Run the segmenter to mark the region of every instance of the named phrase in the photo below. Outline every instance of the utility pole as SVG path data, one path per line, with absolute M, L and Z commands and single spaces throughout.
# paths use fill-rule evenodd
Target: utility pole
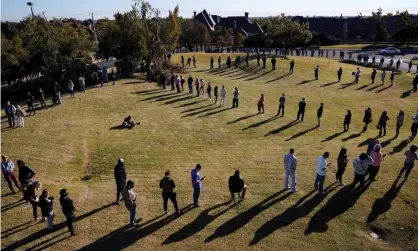
M 93 33 L 96 46 L 96 51 L 98 51 L 98 43 L 96 31 L 95 27 L 94 16 L 92 11 L 91 15 L 92 19 Z
M 34 19 L 34 15 L 33 8 L 34 2 L 27 2 L 27 6 L 30 6 L 31 10 L 32 19 L 33 17 Z

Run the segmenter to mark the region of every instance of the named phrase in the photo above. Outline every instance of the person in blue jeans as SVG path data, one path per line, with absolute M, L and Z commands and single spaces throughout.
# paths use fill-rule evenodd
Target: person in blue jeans
M 130 214 L 130 223 L 129 221 L 130 226 L 133 226 L 143 219 L 141 218 L 137 218 L 136 215 L 136 196 L 133 190 L 134 186 L 134 182 L 130 180 L 128 180 L 126 185 L 124 188 L 123 193 L 123 197 L 125 204 L 126 208 L 127 208 Z
M 317 162 L 317 174 L 316 179 L 314 184 L 314 188 L 317 190 L 319 194 L 326 194 L 326 191 L 323 191 L 323 185 L 325 180 L 326 172 L 327 167 L 332 163 L 326 163 L 326 159 L 328 159 L 330 154 L 328 153 L 330 152 L 325 152 L 323 155 L 318 157 Z
M 191 176 L 193 191 L 193 202 L 195 207 L 199 207 L 199 198 L 202 185 L 202 181 L 206 178 L 200 176 L 201 165 L 199 164 L 197 164 L 195 168 L 191 170 Z

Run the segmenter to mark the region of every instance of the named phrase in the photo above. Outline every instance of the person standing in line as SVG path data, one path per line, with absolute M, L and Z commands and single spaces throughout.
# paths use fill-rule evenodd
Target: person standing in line
M 396 63 L 396 70 L 400 70 L 399 69 L 401 62 L 399 58 Z
M 11 101 L 7 101 L 7 103 L 5 107 L 5 112 L 8 118 L 9 127 L 15 127 L 15 121 L 16 107 L 9 102 Z
M 80 90 L 83 92 L 85 92 L 85 79 L 83 75 L 82 77 L 81 73 L 78 79 L 78 83 L 80 87 Z
M 176 75 L 175 79 L 175 83 L 176 89 L 178 94 L 179 93 L 181 92 L 180 88 L 181 80 L 179 76 L 177 75 Z
M 273 56 L 271 60 L 272 66 L 272 70 L 275 70 L 276 66 L 276 58 Z
M 369 179 L 372 182 L 377 180 L 375 179 L 379 171 L 381 163 L 384 161 L 386 155 L 381 153 L 382 146 L 379 144 L 377 144 L 372 151 L 371 156 L 370 156 L 373 160 L 373 164 L 372 164 L 368 167 Z
M 414 79 L 412 83 L 412 87 L 413 86 L 411 91 L 413 92 L 417 92 L 418 86 L 418 74 L 417 74 Z M 417 69 L 418 71 L 418 66 Z
M 198 98 L 200 94 L 200 83 L 198 78 L 196 78 L 195 85 L 197 96 Z
M 203 80 L 204 79 L 200 79 L 199 83 L 200 81 L 200 87 L 199 91 L 201 94 L 202 96 L 204 93 L 205 84 Z
M 240 174 L 239 170 L 234 171 L 234 175 L 229 177 L 228 184 L 229 189 L 231 196 L 231 201 L 232 199 L 235 203 L 235 193 L 237 193 L 240 200 L 244 200 L 246 194 L 247 186 L 245 183 L 243 178 L 239 176 L 241 175 Z
M 287 153 L 284 157 L 285 176 L 285 180 L 284 189 L 288 190 L 289 188 L 289 177 L 291 180 L 291 192 L 297 192 L 296 187 L 296 176 L 297 160 L 294 154 L 294 150 L 295 149 L 291 148 L 288 155 Z
M 249 63 L 249 52 L 247 52 L 246 57 L 246 64 L 248 67 Z
M 402 127 L 404 120 L 404 111 L 402 110 L 401 109 L 397 117 L 396 126 L 396 131 L 395 138 L 397 138 L 398 137 L 400 132 L 400 128 Z
M 176 213 L 180 213 L 178 206 L 176 196 L 178 195 L 172 190 L 175 188 L 175 184 L 173 180 L 171 179 L 170 172 L 171 171 L 167 170 L 163 179 L 160 180 L 159 188 L 162 189 L 163 206 L 165 213 L 169 213 L 168 212 L 167 206 L 169 198 L 171 202 L 172 202 L 175 209 Z
M 264 113 L 264 103 L 265 97 L 264 99 L 264 94 L 262 94 L 261 93 L 260 98 L 257 104 L 258 112 L 258 114 L 263 113 Z
M 181 55 L 181 61 L 183 68 L 185 66 L 184 63 L 184 57 L 185 56 Z
M 337 72 L 338 82 L 342 81 L 341 80 L 342 72 L 343 72 L 342 67 L 339 67 L 339 70 Z
M 417 145 L 411 145 L 410 149 L 406 151 L 404 155 L 406 156 L 405 159 L 404 165 L 400 172 L 398 176 L 400 178 L 402 174 L 406 171 L 404 179 L 407 180 L 409 176 L 409 175 L 412 170 L 414 166 L 414 162 L 418 159 L 417 149 L 418 149 Z
M 218 60 L 218 68 L 221 68 L 221 58 L 219 55 Z
M 33 213 L 34 221 L 38 220 L 38 214 L 37 210 L 39 206 L 39 199 L 36 193 L 42 186 L 42 184 L 38 181 L 34 181 L 36 182 L 31 182 L 27 187 L 27 188 L 25 192 L 25 200 L 31 204 Z
M 193 78 L 190 74 L 187 81 L 188 81 L 189 94 L 193 94 Z
M 412 118 L 413 122 L 411 126 L 411 134 L 410 139 L 411 141 L 416 137 L 418 129 L 418 109 L 417 112 Z
M 231 59 L 229 55 L 227 58 L 226 65 L 227 63 L 227 68 L 230 68 L 231 64 Z
M 380 141 L 378 139 L 374 138 L 374 139 L 369 140 L 367 149 L 366 153 L 367 155 L 371 155 L 372 151 L 377 144 L 380 144 Z
M 174 74 L 172 74 L 170 80 L 171 90 L 175 90 L 175 80 L 176 78 Z
M 187 60 L 186 66 L 191 66 L 191 59 L 189 56 Z
M 360 156 L 355 159 L 354 159 L 353 163 L 354 169 L 354 177 L 353 181 L 351 185 L 351 189 L 354 190 L 355 187 L 358 182 L 360 182 L 360 187 L 363 192 L 365 189 L 365 177 L 368 170 L 368 166 L 373 164 L 373 159 L 365 153 L 361 153 Z
M 374 84 L 375 78 L 377 73 L 376 69 L 373 69 L 371 76 L 371 82 L 372 80 L 371 84 Z
M 383 136 L 387 135 L 386 134 L 386 128 L 387 122 L 389 119 L 388 115 L 387 117 L 387 113 L 386 111 L 382 111 L 384 112 L 382 113 L 380 118 L 379 119 L 377 127 L 378 127 L 379 131 L 379 137 L 382 136 L 382 129 L 383 131 Z
M 395 72 L 393 69 L 390 76 L 390 81 L 392 86 L 393 85 L 395 76 Z
M 126 179 L 127 179 L 126 175 L 126 171 L 124 163 L 124 159 L 120 158 L 114 169 L 114 174 L 116 185 L 116 205 L 120 205 L 120 197 L 126 184 Z
M 27 102 L 29 113 L 30 116 L 32 113 L 32 111 L 34 116 L 36 113 L 36 111 L 33 103 L 35 99 L 31 93 L 29 92 L 27 92 L 27 96 L 28 98 Z
M 180 76 L 180 80 L 181 88 L 181 92 L 184 92 L 184 88 L 185 80 L 181 74 Z
M 295 63 L 293 59 L 292 59 L 290 63 L 289 62 L 290 65 L 289 70 L 289 74 L 293 74 L 294 67 Z
M 112 81 L 112 85 L 115 85 L 115 77 L 116 79 L 114 68 L 112 67 L 111 71 L 111 75 L 110 73 Z
M 323 107 L 324 109 L 323 103 L 320 103 L 320 105 L 318 109 L 317 110 L 317 118 L 318 124 L 317 122 L 317 127 L 320 127 L 320 120 L 322 116 L 323 112 Z
M 257 59 L 257 65 L 260 66 L 260 55 L 258 52 L 256 57 Z
M 55 104 L 59 104 L 63 103 L 61 101 L 61 86 L 55 81 L 53 86 L 55 94 Z
M 218 86 L 215 86 L 214 89 L 214 94 L 215 100 L 214 104 L 216 105 L 217 104 L 218 96 Z
M 238 108 L 239 100 L 240 92 L 237 87 L 235 87 L 235 91 L 233 93 L 233 104 L 232 108 Z
M 360 75 L 360 71 L 359 67 L 357 67 L 357 71 L 355 73 L 355 83 L 356 85 L 359 81 Z
M 305 112 L 306 106 L 305 98 L 302 98 L 302 99 L 299 103 L 298 105 L 299 107 L 297 115 L 297 119 L 295 120 L 299 120 L 300 116 L 301 117 L 301 121 L 303 121 Z
M 266 68 L 266 61 L 267 59 L 266 55 L 263 55 L 262 59 L 263 65 L 262 69 L 263 68 Z
M 333 58 L 335 58 L 335 54 L 336 54 L 335 50 L 333 50 Z
M 327 163 L 326 159 L 328 159 L 330 155 L 329 152 L 325 152 L 323 155 L 318 157 L 317 162 L 317 175 L 315 180 L 314 187 L 318 192 L 320 194 L 326 194 L 326 191 L 323 190 L 323 186 L 325 179 L 326 174 L 326 170 L 330 165 L 332 163 Z
M 42 217 L 45 217 L 47 222 L 47 226 L 48 230 L 52 230 L 53 225 L 53 221 L 55 216 L 53 209 L 53 205 L 54 199 L 53 197 L 49 197 L 49 193 L 47 189 L 44 189 L 42 192 L 40 197 L 39 198 L 39 205 L 41 209 L 42 215 Z
M 199 207 L 199 199 L 202 186 L 202 181 L 206 178 L 204 177 L 200 177 L 201 164 L 197 164 L 195 168 L 191 170 L 191 178 L 193 190 L 193 199 L 194 207 Z
M 372 111 L 370 107 L 368 107 L 365 111 L 363 119 L 363 121 L 365 124 L 363 128 L 362 132 L 366 132 L 368 127 L 368 124 L 372 122 Z
M 223 84 L 221 91 L 221 97 L 220 106 L 224 106 L 226 97 L 227 91 L 224 86 Z
M 64 216 L 66 217 L 66 221 L 68 229 L 72 236 L 76 235 L 75 234 L 74 228 L 74 224 L 76 217 L 75 210 L 76 212 L 73 201 L 68 197 L 68 193 L 66 189 L 61 189 L 59 193 L 60 193 L 60 202 Z
M 67 89 L 69 90 L 71 97 L 75 98 L 73 97 L 75 97 L 74 92 L 74 84 L 70 78 L 67 84 Z
M 196 68 L 196 60 L 194 55 L 192 58 L 194 68 Z
M 13 189 L 12 182 L 13 181 L 17 189 L 20 191 L 20 186 L 17 178 L 13 170 L 14 168 L 14 164 L 11 159 L 10 161 L 6 155 L 2 155 L 1 160 L 1 170 L 5 179 L 7 182 L 9 187 L 13 194 L 15 194 L 15 190 Z
M 19 173 L 18 178 L 21 186 L 20 187 L 21 192 L 22 190 L 23 196 L 24 198 L 25 196 L 25 190 L 28 185 L 32 182 L 32 178 L 36 175 L 35 171 L 31 168 L 27 166 L 23 160 L 17 160 L 17 162 Z
M 349 127 L 351 123 L 351 119 L 352 115 L 350 110 L 347 110 L 347 113 L 344 118 L 344 132 L 347 132 L 349 129 Z
M 212 87 L 210 82 L 208 82 L 207 90 L 208 100 L 211 100 L 212 96 L 212 91 L 211 93 Z
M 160 85 L 162 89 L 166 89 L 166 76 L 164 72 L 163 71 L 160 75 L 159 79 Z
M 342 186 L 346 185 L 342 182 L 342 175 L 344 174 L 348 161 L 347 153 L 347 149 L 345 148 L 341 148 L 337 160 L 337 167 L 338 169 L 336 175 L 336 179 L 338 183 Z
M 314 71 L 315 79 L 318 80 L 319 78 L 319 66 L 318 64 Z
M 282 112 L 282 116 L 281 114 L 282 118 L 284 115 L 284 111 L 286 99 L 284 92 L 281 97 L 279 99 L 279 107 L 278 112 L 276 116 L 279 116 L 280 112 Z
M 15 122 L 17 127 L 24 127 L 24 117 L 26 116 L 26 112 L 18 105 L 16 109 L 16 115 L 15 120 L 16 118 L 16 122 Z
M 214 60 L 213 57 L 210 57 L 210 69 L 213 69 Z
M 142 218 L 137 218 L 136 215 L 136 195 L 133 189 L 134 187 L 134 182 L 130 180 L 128 180 L 126 186 L 124 187 L 123 194 L 124 203 L 130 214 L 129 223 L 130 226 L 133 226 L 142 220 Z
M 413 63 L 412 65 L 412 59 L 408 64 L 408 72 L 409 74 L 412 67 Z
M 384 68 L 382 71 L 381 77 L 382 85 L 383 85 L 385 80 L 386 74 L 386 72 Z

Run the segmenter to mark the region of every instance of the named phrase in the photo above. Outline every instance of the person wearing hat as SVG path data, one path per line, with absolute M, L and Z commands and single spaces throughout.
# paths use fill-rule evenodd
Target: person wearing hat
M 73 201 L 68 197 L 68 193 L 66 189 L 61 189 L 60 192 L 60 202 L 64 216 L 66 217 L 67 226 L 71 234 L 71 236 L 75 236 L 74 228 L 74 224 L 76 216 L 75 213 L 75 208 L 73 204 Z
M 134 191 L 133 190 L 134 186 L 134 182 L 130 180 L 128 180 L 126 185 L 124 188 L 123 193 L 123 197 L 125 204 L 125 205 L 128 210 L 130 214 L 130 220 L 129 222 L 130 226 L 134 226 L 137 223 L 143 219 L 141 218 L 136 218 L 136 196 Z
M 118 161 L 118 162 L 114 169 L 114 175 L 116 183 L 116 204 L 119 205 L 120 205 L 120 196 L 122 193 L 123 189 L 126 184 L 126 173 L 124 163 L 124 159 L 120 158 Z
M 13 162 L 10 160 L 9 160 L 7 156 L 3 155 L 2 156 L 1 166 L 1 170 L 3 173 L 4 177 L 7 182 L 9 187 L 13 194 L 15 193 L 15 192 L 12 185 L 12 180 L 19 191 L 20 190 L 20 186 L 16 176 L 14 172 L 13 173 L 14 166 Z
M 163 179 L 160 180 L 160 182 L 159 186 L 162 190 L 163 204 L 164 210 L 167 214 L 168 212 L 167 208 L 168 200 L 169 198 L 173 204 L 177 214 L 178 212 L 179 214 L 179 210 L 176 197 L 177 194 L 172 190 L 175 188 L 175 184 L 173 180 L 171 179 L 169 170 L 167 170 Z
M 23 193 L 24 199 L 25 197 L 25 188 L 32 182 L 32 178 L 36 175 L 35 171 L 31 168 L 27 166 L 23 160 L 18 160 L 17 163 L 19 171 L 19 175 L 18 178 L 21 185 L 21 190 Z

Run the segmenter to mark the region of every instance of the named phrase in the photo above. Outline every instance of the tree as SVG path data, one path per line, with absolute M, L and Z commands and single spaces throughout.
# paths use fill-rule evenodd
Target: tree
M 408 12 L 409 11 L 405 11 L 400 13 L 399 14 L 399 19 L 395 22 L 401 27 L 393 36 L 394 39 L 398 41 L 402 44 L 407 44 L 407 48 L 409 46 L 409 42 L 413 39 L 418 38 L 418 21 L 417 19 L 413 20 L 411 16 Z
M 304 44 L 311 40 L 312 36 L 311 32 L 309 30 L 309 23 L 305 22 L 301 23 L 295 20 L 292 20 L 292 18 L 281 14 L 282 15 L 272 18 L 271 19 L 271 30 L 266 32 L 270 35 L 273 41 L 279 42 L 283 44 L 287 49 L 289 45 L 295 45 Z
M 372 15 L 371 20 L 374 22 L 375 26 L 375 32 L 376 36 L 375 39 L 375 43 L 377 43 L 381 41 L 386 41 L 388 37 L 388 32 L 386 27 L 384 23 L 384 20 L 382 12 L 382 8 L 378 8 L 378 11 L 376 12 L 372 12 Z
M 220 47 L 232 46 L 234 42 L 234 36 L 233 29 L 229 28 L 221 27 L 216 27 L 214 32 L 212 34 L 212 42 L 216 44 L 219 48 Z
M 23 48 L 23 44 L 22 40 L 19 36 L 15 36 L 10 40 L 5 38 L 2 33 L 1 40 L 2 49 L 1 52 L 1 68 L 2 82 L 6 82 L 10 85 L 13 82 L 20 78 L 24 77 L 27 69 L 26 67 L 29 61 L 29 56 L 25 48 Z
M 181 31 L 180 40 L 190 51 L 197 45 L 201 44 L 208 45 L 211 41 L 211 35 L 209 32 L 208 28 L 203 24 L 199 22 L 195 22 L 195 21 L 191 19 L 187 19 L 182 22 L 181 27 Z

